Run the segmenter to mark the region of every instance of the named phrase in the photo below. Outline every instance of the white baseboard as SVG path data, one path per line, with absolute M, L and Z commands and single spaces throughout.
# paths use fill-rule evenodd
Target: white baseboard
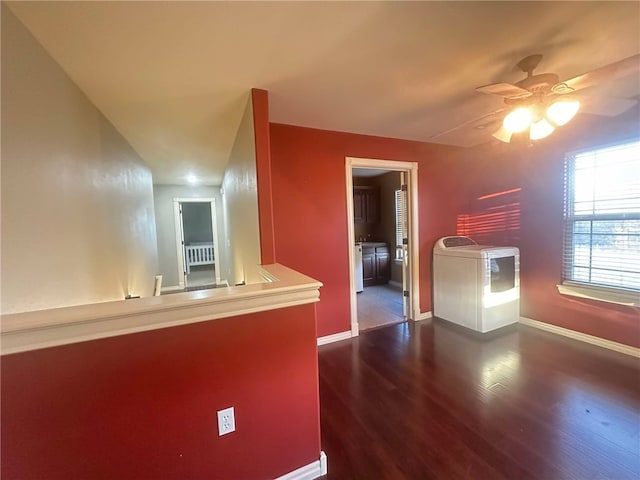
M 634 347 L 605 339 L 586 334 L 547 323 L 520 316 L 519 323 L 535 328 L 539 329 L 580 341 L 608 349 L 635 357 L 640 358 L 640 348 Z
M 402 290 L 402 284 L 403 283 L 399 282 L 393 280 L 391 280 L 387 283 L 390 285 L 401 290 Z
M 417 321 L 429 319 L 433 317 L 432 312 L 433 311 L 429 311 L 425 312 L 422 312 L 417 315 L 415 319 L 415 321 Z
M 351 323 L 351 337 L 353 338 L 359 336 L 359 325 L 357 321 L 355 323 Z
M 180 287 L 179 285 L 175 285 L 173 286 L 169 286 L 163 287 L 161 288 L 161 292 L 170 292 L 180 290 L 184 290 L 184 287 Z
M 321 450 L 319 459 L 313 462 L 277 478 L 276 480 L 312 480 L 327 474 L 327 458 L 325 453 Z
M 317 344 L 318 346 L 327 344 L 335 342 L 352 338 L 352 334 L 351 329 L 347 331 L 341 332 L 334 334 L 321 337 L 317 338 Z

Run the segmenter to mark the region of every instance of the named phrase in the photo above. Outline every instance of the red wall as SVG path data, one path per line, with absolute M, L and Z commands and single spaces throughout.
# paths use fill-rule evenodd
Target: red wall
M 586 119 L 582 116 L 549 137 L 529 147 L 503 144 L 469 150 L 464 168 L 468 173 L 463 192 L 467 198 L 466 212 L 476 216 L 493 212 L 502 212 L 512 215 L 517 211 L 517 221 L 507 219 L 505 225 L 517 225 L 518 229 L 506 230 L 498 224 L 486 225 L 484 234 L 479 234 L 483 243 L 518 245 L 521 252 L 521 315 L 537 320 L 640 348 L 640 310 L 636 308 L 589 300 L 559 294 L 556 287 L 561 280 L 563 221 L 564 158 L 566 153 L 584 147 L 604 144 L 613 140 L 638 136 L 637 116 L 631 116 L 631 122 L 625 121 L 624 117 L 615 122 L 608 120 L 606 124 L 596 123 L 597 118 Z M 485 196 L 516 189 L 522 190 L 487 199 L 478 199 Z
M 323 282 L 321 301 L 318 305 L 318 335 L 322 336 L 350 330 L 348 253 L 347 224 L 345 156 L 419 162 L 418 178 L 420 227 L 420 308 L 422 312 L 431 311 L 431 252 L 436 239 L 444 235 L 455 234 L 457 214 L 461 208 L 457 185 L 461 175 L 460 163 L 455 161 L 456 148 L 418 142 L 321 130 L 271 123 L 271 158 L 275 240 L 277 261 Z
M 255 145 L 256 155 L 257 188 L 261 257 L 262 264 L 276 264 L 274 238 L 272 192 L 270 148 L 268 93 L 265 89 L 251 89 L 253 112 Z
M 2 479 L 227 479 L 231 480 L 273 478 L 317 460 L 320 452 L 316 341 L 314 314 L 315 304 L 284 309 L 4 356 L 1 363 L 2 409 Z M 216 411 L 231 406 L 235 406 L 236 432 L 218 437 Z

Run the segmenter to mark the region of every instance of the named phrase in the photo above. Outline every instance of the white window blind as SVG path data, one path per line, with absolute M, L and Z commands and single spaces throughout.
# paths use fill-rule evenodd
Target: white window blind
M 640 291 L 640 140 L 571 154 L 565 160 L 565 224 L 563 270 L 563 282 L 572 282 L 602 287 L 609 287 Z
M 395 191 L 395 207 L 396 229 L 396 258 L 398 259 L 402 258 L 402 251 L 403 239 L 407 237 L 407 192 L 399 189 Z

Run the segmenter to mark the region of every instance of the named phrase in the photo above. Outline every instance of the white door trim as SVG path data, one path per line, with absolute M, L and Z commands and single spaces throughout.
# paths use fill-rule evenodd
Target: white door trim
M 351 329 L 352 337 L 359 334 L 357 314 L 357 301 L 355 285 L 355 257 L 354 253 L 355 235 L 353 221 L 353 168 L 368 168 L 395 171 L 405 171 L 408 175 L 408 212 L 409 222 L 408 227 L 410 272 L 411 278 L 409 284 L 410 299 L 409 312 L 409 319 L 416 320 L 420 319 L 420 304 L 418 250 L 419 243 L 418 186 L 418 162 L 410 162 L 350 157 L 345 157 L 348 242 L 349 276 L 350 294 L 350 309 Z
M 184 256 L 184 249 L 181 247 L 184 240 L 182 220 L 180 214 L 180 203 L 209 203 L 211 212 L 213 245 L 214 251 L 215 269 L 214 267 L 216 285 L 221 285 L 220 273 L 220 269 L 217 228 L 216 203 L 216 199 L 212 197 L 191 197 L 187 198 L 177 197 L 173 197 L 174 209 L 174 220 L 176 235 L 176 244 L 178 263 L 178 273 L 179 285 L 182 290 L 186 285 L 185 275 Z

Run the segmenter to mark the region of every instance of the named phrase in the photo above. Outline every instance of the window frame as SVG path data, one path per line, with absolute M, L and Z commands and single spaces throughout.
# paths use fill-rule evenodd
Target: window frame
M 408 218 L 407 217 L 408 212 L 407 197 L 407 191 L 399 188 L 394 191 L 395 219 L 395 260 L 400 262 L 403 258 L 403 240 L 409 232 L 401 231 L 403 223 L 407 227 Z M 400 196 L 400 209 L 398 204 L 399 198 Z M 404 217 L 404 223 L 403 220 L 403 215 Z
M 572 212 L 575 207 L 574 195 L 575 189 L 575 157 L 583 153 L 592 152 L 618 146 L 640 142 L 640 138 L 634 137 L 614 142 L 593 146 L 567 152 L 564 159 L 564 180 L 563 191 L 564 195 L 563 224 L 563 235 L 561 269 L 561 282 L 556 286 L 561 294 L 625 305 L 640 306 L 640 289 L 628 288 L 620 286 L 614 286 L 576 280 L 572 279 L 568 273 L 568 269 L 574 265 L 574 261 L 568 261 L 567 258 L 572 257 L 574 246 L 573 239 L 575 224 L 580 221 L 635 220 L 640 218 L 640 204 L 637 213 L 606 214 L 576 215 Z M 592 264 L 590 259 L 588 268 L 592 269 Z

